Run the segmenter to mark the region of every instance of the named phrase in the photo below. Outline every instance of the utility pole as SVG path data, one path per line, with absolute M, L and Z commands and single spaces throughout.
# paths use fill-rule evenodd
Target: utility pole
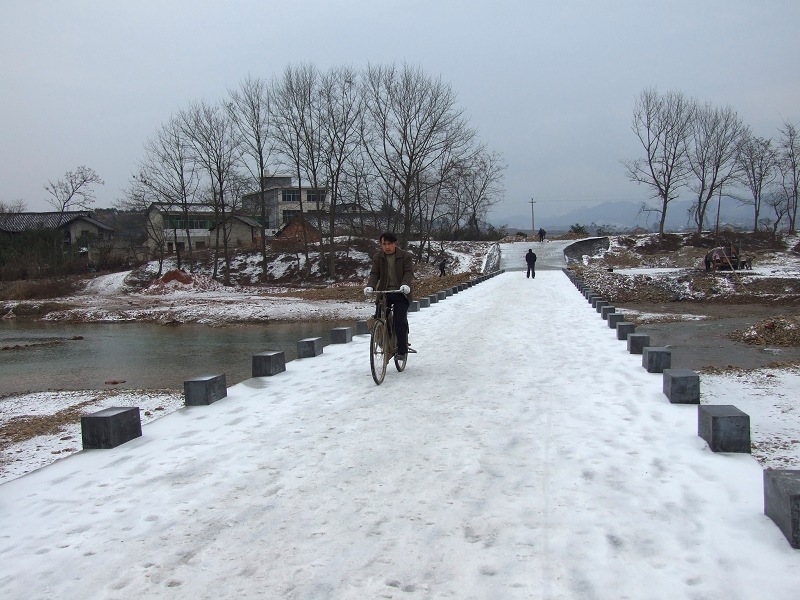
M 534 209 L 535 201 L 532 196 L 532 198 L 529 202 L 531 205 L 531 225 L 532 235 L 536 236 L 535 235 L 536 232 L 535 227 Z

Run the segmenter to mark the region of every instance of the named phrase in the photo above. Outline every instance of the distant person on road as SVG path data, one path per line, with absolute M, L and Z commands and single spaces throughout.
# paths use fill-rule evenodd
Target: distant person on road
M 526 278 L 535 278 L 535 265 L 537 258 L 536 254 L 530 248 L 525 256 L 525 260 L 527 265 L 527 271 Z
M 439 276 L 441 277 L 445 275 L 446 263 L 446 259 L 447 258 L 443 257 L 439 264 L 440 275 Z
M 539 241 L 542 242 L 544 241 L 546 233 L 544 229 L 543 231 L 543 228 L 540 228 L 538 232 Z
M 383 232 L 379 239 L 382 248 L 373 257 L 372 265 L 365 293 L 371 293 L 376 287 L 378 291 L 391 290 L 401 290 L 386 295 L 387 305 L 392 306 L 394 313 L 394 324 L 397 343 L 396 355 L 402 359 L 408 353 L 408 325 L 407 314 L 411 299 L 411 283 L 414 277 L 412 253 L 397 247 L 397 238 L 392 232 Z

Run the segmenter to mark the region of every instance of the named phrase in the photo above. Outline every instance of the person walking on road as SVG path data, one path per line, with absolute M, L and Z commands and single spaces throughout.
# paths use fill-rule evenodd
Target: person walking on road
M 414 277 L 412 253 L 397 247 L 397 238 L 392 232 L 384 232 L 379 239 L 382 248 L 373 256 L 372 265 L 367 285 L 364 290 L 365 294 L 370 293 L 377 287 L 378 291 L 391 290 L 401 290 L 386 295 L 387 304 L 393 307 L 395 333 L 397 341 L 396 355 L 404 359 L 408 351 L 408 325 L 407 314 L 411 299 L 411 283 Z
M 527 265 L 527 278 L 535 278 L 535 265 L 537 257 L 535 253 L 530 248 L 525 256 L 525 260 Z
M 546 233 L 544 229 L 543 231 L 543 228 L 540 228 L 538 232 L 538 235 L 540 243 L 544 241 Z

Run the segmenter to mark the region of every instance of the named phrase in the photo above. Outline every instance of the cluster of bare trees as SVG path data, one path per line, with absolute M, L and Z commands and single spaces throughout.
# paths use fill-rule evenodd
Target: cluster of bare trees
M 173 116 L 159 128 L 147 144 L 130 187 L 125 208 L 143 208 L 160 201 L 184 212 L 187 219 L 194 205 L 213 205 L 219 248 L 226 262 L 230 259 L 227 221 L 241 210 L 240 202 L 243 195 L 256 194 L 261 200 L 255 215 L 264 226 L 275 217 L 264 182 L 270 172 L 291 175 L 298 185 L 328 190 L 328 208 L 301 206 L 301 218 L 313 214 L 331 249 L 336 236 L 345 233 L 370 233 L 383 229 L 396 231 L 402 242 L 419 239 L 420 255 L 433 236 L 465 231 L 477 236 L 489 208 L 501 198 L 504 163 L 498 153 L 488 151 L 469 124 L 451 86 L 413 66 L 371 65 L 363 70 L 337 66 L 324 72 L 309 64 L 288 67 L 271 81 L 248 76 L 219 103 L 196 102 Z M 328 252 L 325 265 L 331 277 L 335 272 L 334 252 Z M 325 201 L 316 194 L 313 203 Z M 260 248 L 266 260 L 266 246 Z
M 728 197 L 753 207 L 753 232 L 762 227 L 775 233 L 784 221 L 789 233 L 795 233 L 800 189 L 800 139 L 795 125 L 785 120 L 776 140 L 755 136 L 731 107 L 718 107 L 689 98 L 676 91 L 661 93 L 652 88 L 641 91 L 634 108 L 632 127 L 644 150 L 645 157 L 623 162 L 630 180 L 648 186 L 661 205 L 656 211 L 660 216 L 659 232 L 662 236 L 669 203 L 688 190 L 693 198 L 691 216 L 699 234 L 708 225 L 709 207 L 716 198 L 718 220 L 721 197 Z

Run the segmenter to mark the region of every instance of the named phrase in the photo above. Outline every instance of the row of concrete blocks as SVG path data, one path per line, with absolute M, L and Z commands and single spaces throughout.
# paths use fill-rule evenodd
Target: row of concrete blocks
M 649 336 L 635 333 L 635 325 L 624 321 L 624 316 L 568 269 L 563 270 L 611 329 L 615 327 L 618 340 L 626 340 L 629 354 L 642 354 L 642 365 L 649 373 L 663 373 L 662 388 L 663 392 L 672 404 L 698 404 L 697 432 L 713 452 L 751 453 L 750 416 L 732 405 L 700 405 L 700 379 L 698 374 L 689 369 L 671 369 L 671 352 L 665 347 L 650 346 Z M 794 549 L 800 549 L 800 470 L 780 469 L 765 469 L 763 473 L 764 497 L 764 511 L 778 526 Z
M 83 449 L 111 449 L 142 435 L 140 411 L 139 407 L 111 407 L 81 418 L 82 441 Z M 227 386 L 225 373 L 214 375 L 203 375 L 184 381 L 185 406 L 209 405 L 227 396 Z M 284 351 L 266 351 L 252 355 L 252 377 L 274 376 L 286 370 L 286 360 Z M 504 271 L 498 271 L 478 276 L 474 279 L 412 302 L 409 307 L 410 312 L 418 311 L 499 274 Z M 355 331 L 356 335 L 369 334 L 369 328 L 366 320 L 359 320 L 354 327 L 339 327 L 331 329 L 331 344 L 351 343 Z M 319 337 L 301 339 L 297 343 L 297 358 L 311 358 L 323 354 L 323 339 Z

